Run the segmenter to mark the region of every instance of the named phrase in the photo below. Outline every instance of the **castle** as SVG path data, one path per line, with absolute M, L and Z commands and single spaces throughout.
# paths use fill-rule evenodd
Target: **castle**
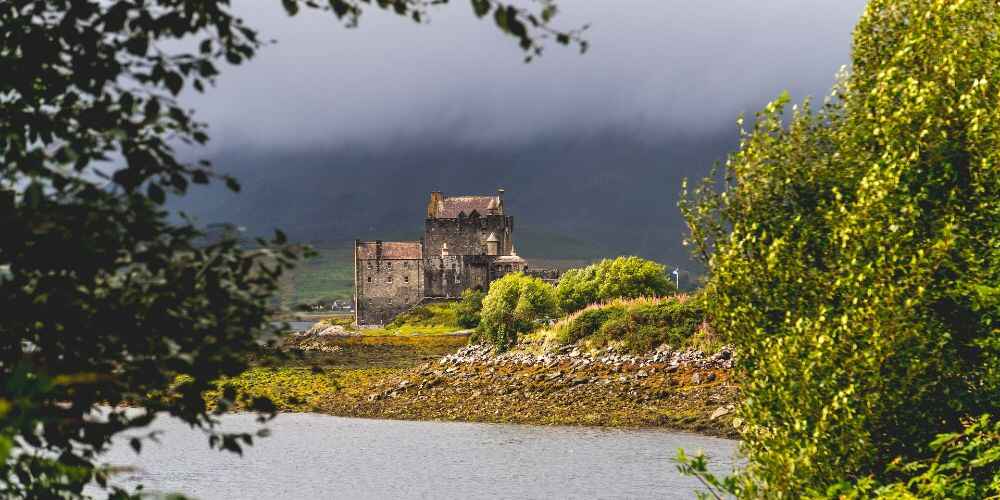
M 359 326 L 385 325 L 401 313 L 426 300 L 456 298 L 468 289 L 488 290 L 490 283 L 508 273 L 527 271 L 527 262 L 516 254 L 512 238 L 513 218 L 505 213 L 503 189 L 498 189 L 496 196 L 467 196 L 445 197 L 439 192 L 432 192 L 426 210 L 424 236 L 418 241 L 355 241 L 355 303 L 356 321 Z

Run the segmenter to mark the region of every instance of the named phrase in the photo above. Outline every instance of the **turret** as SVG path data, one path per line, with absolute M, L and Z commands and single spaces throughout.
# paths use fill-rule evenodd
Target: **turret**
M 495 234 L 491 232 L 489 236 L 486 241 L 486 254 L 492 256 L 497 256 L 499 253 L 499 240 Z

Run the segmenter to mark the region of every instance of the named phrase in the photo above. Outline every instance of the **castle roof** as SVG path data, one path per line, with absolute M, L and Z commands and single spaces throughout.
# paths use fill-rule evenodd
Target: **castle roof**
M 431 207 L 435 218 L 457 218 L 461 212 L 469 216 L 474 210 L 481 215 L 485 215 L 489 214 L 491 210 L 498 210 L 501 204 L 498 196 L 455 196 L 453 197 L 442 197 L 436 200 L 436 206 Z
M 364 242 L 359 242 L 357 246 L 358 259 L 376 259 L 379 245 L 381 245 L 381 258 L 386 259 L 422 259 L 422 244 L 418 241 L 394 242 L 387 242 L 368 241 Z

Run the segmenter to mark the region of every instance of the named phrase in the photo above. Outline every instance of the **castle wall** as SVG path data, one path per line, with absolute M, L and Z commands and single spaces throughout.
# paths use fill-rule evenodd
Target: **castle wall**
M 489 265 L 491 258 L 481 255 L 452 255 L 448 256 L 427 257 L 424 261 L 424 295 L 428 297 L 459 297 L 464 290 L 473 289 L 487 290 L 491 281 Z
M 357 322 L 359 326 L 388 324 L 396 316 L 420 302 L 423 297 L 424 271 L 422 258 L 417 245 L 415 252 L 413 246 L 420 242 L 405 242 L 411 247 L 405 247 L 403 251 L 383 251 L 383 242 L 355 242 L 355 307 Z M 392 245 L 396 242 L 389 242 L 385 245 Z
M 448 219 L 438 218 L 425 218 L 424 255 L 428 256 L 441 255 L 442 245 L 447 242 L 450 255 L 484 255 L 486 251 L 486 240 L 492 232 L 499 240 L 499 253 L 504 256 L 511 253 L 512 245 L 513 217 L 504 215 L 483 215 L 485 216 Z

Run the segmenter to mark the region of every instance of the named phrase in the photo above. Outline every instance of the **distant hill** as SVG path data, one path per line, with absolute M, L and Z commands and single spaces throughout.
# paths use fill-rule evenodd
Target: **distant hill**
M 508 212 L 515 217 L 515 241 L 520 254 L 548 258 L 580 258 L 632 254 L 673 263 L 689 263 L 689 255 L 681 243 L 686 229 L 677 206 L 682 177 L 702 178 L 714 162 L 723 159 L 727 151 L 735 147 L 736 133 L 729 129 L 693 138 L 680 133 L 653 144 L 634 139 L 624 131 L 568 137 L 547 137 L 529 145 L 481 147 L 449 143 L 415 144 L 402 142 L 388 149 L 357 147 L 345 149 L 274 150 L 253 146 L 222 152 L 214 159 L 220 170 L 237 175 L 244 187 L 237 196 L 218 187 L 196 189 L 175 205 L 197 217 L 202 223 L 229 222 L 246 227 L 250 234 L 264 234 L 278 227 L 298 241 L 351 241 L 355 239 L 417 239 L 421 233 L 429 191 L 439 190 L 447 194 L 492 194 L 497 187 L 505 187 Z

